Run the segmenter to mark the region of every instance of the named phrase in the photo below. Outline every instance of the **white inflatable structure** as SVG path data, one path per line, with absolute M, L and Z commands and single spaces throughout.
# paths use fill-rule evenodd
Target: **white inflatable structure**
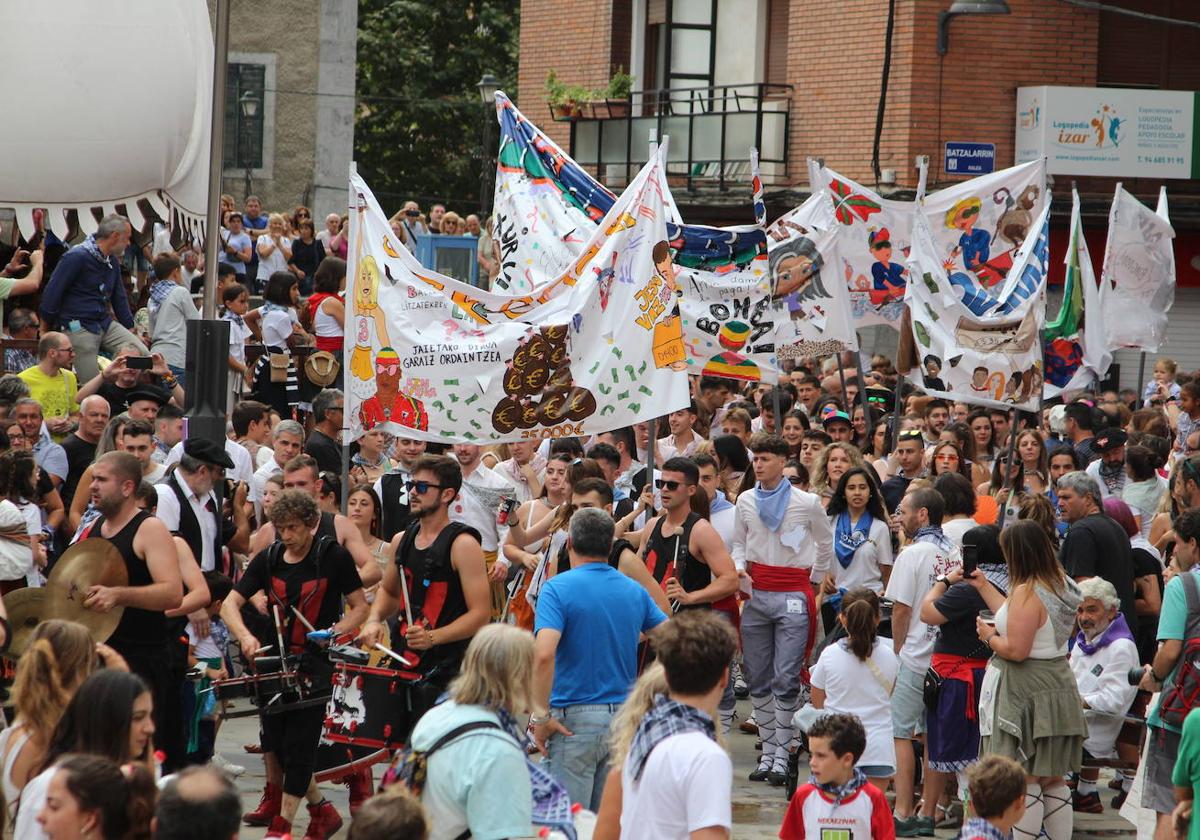
M 137 230 L 147 223 L 138 201 L 146 201 L 158 216 L 186 239 L 202 240 L 206 215 L 213 49 L 210 16 L 204 0 L 7 0 L 0 4 L 0 31 L 5 33 L 5 64 L 8 93 L 0 162 L 0 207 L 15 211 L 17 227 L 27 236 L 34 231 L 33 210 L 44 207 L 47 227 L 61 237 L 68 233 L 68 211 L 75 210 L 82 233 L 94 233 L 98 216 L 115 212 L 120 204 Z

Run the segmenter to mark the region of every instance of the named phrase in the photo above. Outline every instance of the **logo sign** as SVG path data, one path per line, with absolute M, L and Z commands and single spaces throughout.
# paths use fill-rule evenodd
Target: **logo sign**
M 945 159 L 944 170 L 947 175 L 976 175 L 993 173 L 995 166 L 995 145 L 990 143 L 948 142 L 945 145 Z

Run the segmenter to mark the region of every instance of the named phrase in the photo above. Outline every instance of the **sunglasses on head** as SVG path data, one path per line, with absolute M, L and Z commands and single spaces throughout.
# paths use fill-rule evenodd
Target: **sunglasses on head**
M 410 492 L 414 492 L 418 495 L 423 495 L 430 489 L 449 489 L 442 485 L 436 485 L 424 480 L 414 481 L 410 480 L 405 483 L 407 488 Z
M 680 488 L 681 482 L 672 480 L 655 479 L 654 484 L 655 488 L 660 490 L 665 489 L 672 492 Z
M 910 429 L 908 430 L 904 430 L 899 433 L 899 439 L 902 440 L 922 439 L 922 431 L 915 429 Z
M 802 479 L 798 476 L 787 476 L 788 482 L 793 486 L 802 486 L 804 483 Z

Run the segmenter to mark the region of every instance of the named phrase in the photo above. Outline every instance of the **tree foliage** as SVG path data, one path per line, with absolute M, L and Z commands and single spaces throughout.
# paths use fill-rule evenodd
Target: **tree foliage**
M 426 211 L 431 201 L 442 201 L 456 211 L 475 212 L 479 206 L 483 121 L 488 119 L 489 159 L 495 154 L 496 130 L 493 110 L 481 102 L 476 85 L 485 71 L 497 75 L 505 89 L 516 84 L 520 0 L 469 0 L 449 3 L 423 0 L 359 0 L 359 16 L 355 152 L 358 168 L 386 209 L 398 209 L 403 201 L 415 197 Z

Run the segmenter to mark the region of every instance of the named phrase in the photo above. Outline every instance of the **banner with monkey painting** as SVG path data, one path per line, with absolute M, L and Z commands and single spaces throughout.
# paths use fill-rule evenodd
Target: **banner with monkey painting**
M 352 172 L 345 357 L 347 423 L 350 440 L 373 428 L 434 442 L 482 444 L 566 436 L 586 436 L 639 422 L 688 405 L 689 393 L 679 301 L 684 292 L 678 284 L 665 229 L 666 207 L 658 176 L 662 161 L 657 157 L 648 164 L 590 234 L 580 257 L 562 274 L 533 294 L 508 296 L 483 291 L 423 268 L 394 237 L 387 218 L 364 181 Z
M 1049 201 L 1045 204 L 1030 233 L 1016 252 L 997 295 L 980 289 L 976 279 L 954 266 L 948 268 L 927 219 L 919 214 L 914 220 L 912 249 L 908 263 L 913 276 L 907 286 L 905 299 L 910 311 L 917 368 L 907 373 L 912 382 L 929 394 L 949 400 L 1005 409 L 1016 408 L 1033 411 L 1039 408 L 1044 380 L 1041 335 L 1045 320 L 1045 292 L 1049 253 Z
M 503 93 L 495 94 L 500 136 L 493 215 L 494 233 L 500 252 L 501 270 L 492 287 L 497 293 L 528 294 L 553 281 L 584 252 L 597 225 L 613 205 L 616 197 L 523 115 Z M 715 227 L 680 224 L 662 170 L 656 176 L 671 212 L 666 227 L 680 286 L 685 292 L 679 301 L 688 372 L 701 375 L 714 375 L 744 381 L 776 382 L 779 374 L 774 342 L 777 323 L 772 301 L 766 237 L 761 225 Z M 765 214 L 760 180 L 755 176 L 755 214 Z

